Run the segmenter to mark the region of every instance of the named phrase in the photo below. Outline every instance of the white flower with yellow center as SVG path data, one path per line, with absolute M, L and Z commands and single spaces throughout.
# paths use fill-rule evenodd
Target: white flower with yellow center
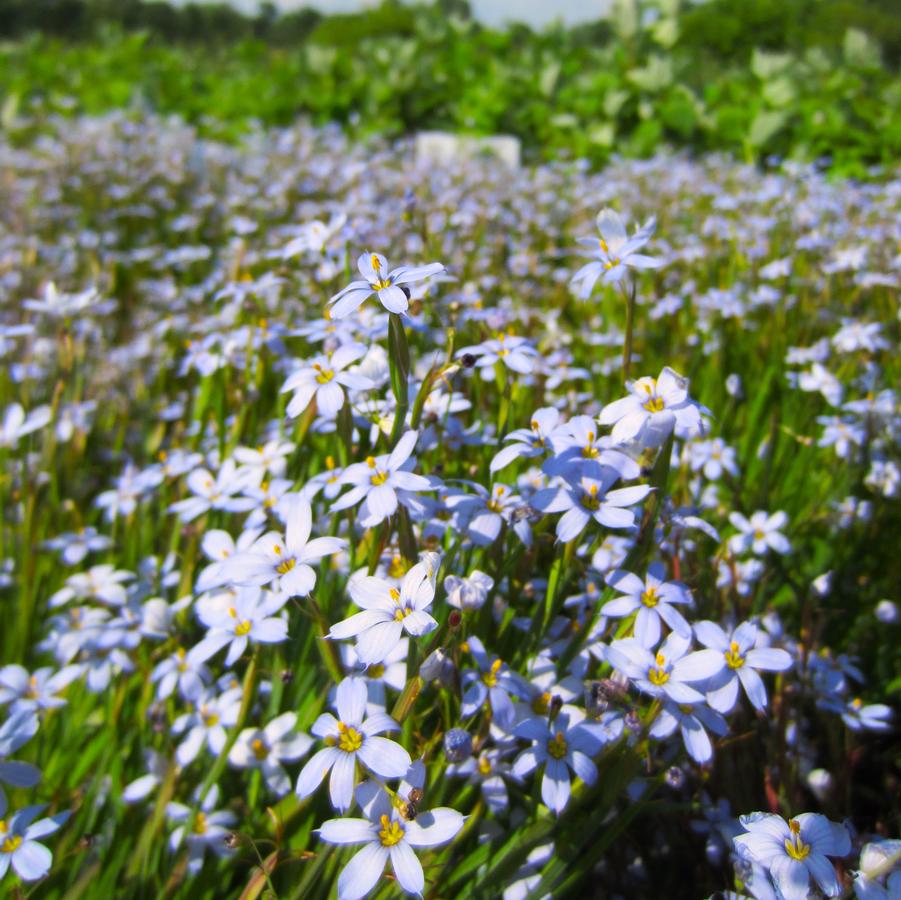
M 309 501 L 301 494 L 284 497 L 279 509 L 284 513 L 286 521 L 286 533 L 269 532 L 260 537 L 248 551 L 235 554 L 227 564 L 227 574 L 235 584 L 260 586 L 272 583 L 279 592 L 292 596 L 307 596 L 316 584 L 316 575 L 310 563 L 343 550 L 347 546 L 344 540 L 332 537 L 309 539 L 312 525 L 312 513 Z
M 287 407 L 286 414 L 293 418 L 301 414 L 315 397 L 318 413 L 328 419 L 334 419 L 345 402 L 345 388 L 352 390 L 365 390 L 373 387 L 373 381 L 361 374 L 345 371 L 348 366 L 362 358 L 368 350 L 363 344 L 353 343 L 341 346 L 333 354 L 321 354 L 307 361 L 291 373 L 281 389 L 282 393 L 293 390 L 294 394 Z
M 513 763 L 512 774 L 520 779 L 544 764 L 541 788 L 542 802 L 559 816 L 568 803 L 571 791 L 570 770 L 590 786 L 597 780 L 597 768 L 592 759 L 600 750 L 606 740 L 603 728 L 595 723 L 573 719 L 577 711 L 572 707 L 565 707 L 552 723 L 543 717 L 530 718 L 517 725 L 513 732 L 515 736 L 533 741 L 532 747 L 523 751 Z
M 712 708 L 722 713 L 729 713 L 737 702 L 740 684 L 754 708 L 761 712 L 765 710 L 767 703 L 766 687 L 756 670 L 769 671 L 784 671 L 791 667 L 792 659 L 788 652 L 782 649 L 756 646 L 758 631 L 755 624 L 748 622 L 740 624 L 730 636 L 714 622 L 702 621 L 695 624 L 695 633 L 699 643 L 723 654 L 724 667 L 712 681 L 707 690 L 707 700 Z
M 239 735 L 229 754 L 229 763 L 239 768 L 259 769 L 270 791 L 280 798 L 290 790 L 291 783 L 282 763 L 296 761 L 309 750 L 313 742 L 308 735 L 295 731 L 297 716 L 291 711 L 272 719 L 263 729 L 253 728 L 245 729 Z
M 697 434 L 702 428 L 701 412 L 707 412 L 688 396 L 689 381 L 669 367 L 665 367 L 658 378 L 647 376 L 626 384 L 629 395 L 605 406 L 602 410 L 598 420 L 600 425 L 613 425 L 611 436 L 615 443 L 624 443 L 640 439 L 645 440 L 649 445 L 660 446 L 674 429 L 679 437 Z
M 408 293 L 400 286 L 420 281 L 445 271 L 445 265 L 436 262 L 417 267 L 402 266 L 389 271 L 387 259 L 381 254 L 367 252 L 360 255 L 357 262 L 358 269 L 364 280 L 356 280 L 331 298 L 329 313 L 332 318 L 341 319 L 352 313 L 374 292 L 383 306 L 390 313 L 400 314 L 406 311 L 409 305 Z
M 577 271 L 571 281 L 571 286 L 580 299 L 588 299 L 599 278 L 604 283 L 617 283 L 625 276 L 628 268 L 641 270 L 658 268 L 663 265 L 661 261 L 636 252 L 644 246 L 652 236 L 656 227 L 655 217 L 650 218 L 630 238 L 621 217 L 615 210 L 605 207 L 597 214 L 596 221 L 599 237 L 588 237 L 579 239 L 579 243 L 588 248 L 591 260 Z
M 211 602 L 197 603 L 197 616 L 209 630 L 205 638 L 190 651 L 186 662 L 189 668 L 195 668 L 227 645 L 229 650 L 224 664 L 229 668 L 239 659 L 250 643 L 277 643 L 287 639 L 288 628 L 286 619 L 275 616 L 288 601 L 288 594 L 264 591 L 258 587 L 240 587 L 233 591 L 216 595 Z
M 335 639 L 357 638 L 356 653 L 360 662 L 368 666 L 385 661 L 405 632 L 416 638 L 437 629 L 437 621 L 427 612 L 434 598 L 437 567 L 432 567 L 423 561 L 413 566 L 402 580 L 399 589 L 387 581 L 373 576 L 354 577 L 349 581 L 348 588 L 354 603 L 364 610 L 331 627 L 328 637 Z
M 332 513 L 343 510 L 362 502 L 359 513 L 360 525 L 369 529 L 395 514 L 399 502 L 403 503 L 405 492 L 427 491 L 434 489 L 431 482 L 426 478 L 409 471 L 414 463 L 410 458 L 418 438 L 418 431 L 411 430 L 404 433 L 389 455 L 370 456 L 363 462 L 349 465 L 341 477 L 341 484 L 353 486 L 331 506 Z
M 404 777 L 411 763 L 410 755 L 399 744 L 379 736 L 382 732 L 399 730 L 399 726 L 387 713 L 377 712 L 365 718 L 368 692 L 365 680 L 351 677 L 343 680 L 338 686 L 335 705 L 338 718 L 328 713 L 320 715 L 311 729 L 314 735 L 324 740 L 326 747 L 314 754 L 300 773 L 296 788 L 299 797 L 304 798 L 312 794 L 330 771 L 329 792 L 333 807 L 343 813 L 352 806 L 357 762 L 377 776 L 386 779 Z
M 734 553 L 739 554 L 749 551 L 758 556 L 763 556 L 770 550 L 783 555 L 791 551 L 791 544 L 781 531 L 788 522 L 788 515 L 783 511 L 778 511 L 772 514 L 759 510 L 753 513 L 749 518 L 738 512 L 729 513 L 729 521 L 739 531 L 729 539 L 729 548 Z
M 843 891 L 832 864 L 827 857 L 845 857 L 851 852 L 850 836 L 844 826 L 831 822 L 822 815 L 804 813 L 787 822 L 779 816 L 761 812 L 740 817 L 740 823 L 747 830 L 733 839 L 738 855 L 758 864 L 768 871 L 785 900 L 806 900 L 810 892 L 810 877 L 827 897 L 839 897 Z
M 691 627 L 674 605 L 691 603 L 690 592 L 681 582 L 664 581 L 665 571 L 662 564 L 656 563 L 650 566 L 644 580 L 632 573 L 617 569 L 606 577 L 607 584 L 623 594 L 605 604 L 601 609 L 601 614 L 613 618 L 635 615 L 634 635 L 645 647 L 655 646 L 661 637 L 661 620 L 671 630 L 687 638 L 691 636 Z
M 46 808 L 42 806 L 25 807 L 7 818 L 7 801 L 0 792 L 0 882 L 4 878 L 10 866 L 23 881 L 36 881 L 46 876 L 52 863 L 52 853 L 37 840 L 55 832 L 69 817 L 70 813 L 64 812 L 51 817 L 33 821 Z
M 359 900 L 367 895 L 377 884 L 386 864 L 390 862 L 399 886 L 407 893 L 421 895 L 425 885 L 424 872 L 413 850 L 434 847 L 452 840 L 463 827 L 464 817 L 457 811 L 444 807 L 418 813 L 414 819 L 404 819 L 400 806 L 395 806 L 384 790 L 370 781 L 358 787 L 357 798 L 367 818 L 345 818 L 326 821 L 319 830 L 319 837 L 328 843 L 339 845 L 366 844 L 348 863 L 338 878 L 338 900 Z
M 669 699 L 678 704 L 691 704 L 703 701 L 704 695 L 693 685 L 719 673 L 725 664 L 722 654 L 716 651 L 707 649 L 689 653 L 691 638 L 672 632 L 655 652 L 633 637 L 614 641 L 604 653 L 607 662 L 630 678 L 638 689 L 652 696 Z

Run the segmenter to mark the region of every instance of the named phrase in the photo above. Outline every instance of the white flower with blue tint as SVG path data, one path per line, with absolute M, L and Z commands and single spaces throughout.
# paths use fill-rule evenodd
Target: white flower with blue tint
M 842 719 L 848 728 L 854 731 L 871 731 L 880 732 L 889 731 L 892 726 L 891 722 L 893 715 L 892 708 L 885 704 L 866 704 L 859 698 L 854 698 L 846 704 L 841 714 Z
M 507 444 L 493 458 L 490 465 L 490 471 L 494 473 L 501 470 L 518 458 L 535 458 L 546 454 L 551 448 L 551 440 L 559 425 L 560 413 L 555 407 L 545 407 L 537 410 L 532 415 L 529 428 L 517 429 L 505 435 L 504 440 Z
M 702 682 L 719 673 L 725 665 L 722 653 L 707 649 L 690 653 L 691 638 L 672 632 L 655 652 L 633 637 L 615 641 L 605 651 L 606 661 L 630 678 L 639 690 L 654 697 L 668 698 L 676 704 L 694 704 L 704 700 L 704 695 L 693 685 Z
M 649 485 L 640 485 L 612 490 L 608 489 L 616 482 L 612 475 L 601 480 L 582 476 L 577 483 L 567 483 L 561 487 L 541 489 L 531 499 L 531 506 L 543 513 L 563 513 L 556 526 L 556 536 L 562 543 L 578 538 L 592 520 L 607 528 L 635 528 L 636 514 L 631 507 L 645 499 L 652 489 Z
M 346 546 L 346 541 L 332 537 L 321 537 L 310 540 L 312 524 L 312 512 L 309 501 L 303 495 L 297 494 L 283 502 L 286 524 L 285 533 L 269 532 L 258 539 L 249 550 L 231 556 L 226 572 L 235 584 L 256 586 L 271 585 L 279 592 L 292 596 L 307 596 L 315 586 L 316 574 L 310 564 L 322 558 L 342 551 Z
M 476 357 L 474 366 L 482 371 L 483 377 L 492 377 L 487 373 L 497 362 L 501 362 L 508 369 L 520 374 L 529 374 L 534 370 L 539 354 L 527 338 L 498 332 L 495 338 L 489 339 L 478 344 L 464 347 L 457 351 L 456 359 L 471 355 Z
M 52 862 L 52 853 L 39 840 L 57 831 L 69 817 L 70 813 L 66 812 L 35 821 L 36 817 L 44 810 L 45 806 L 26 807 L 6 819 L 7 807 L 6 799 L 0 791 L 0 881 L 10 868 L 24 881 L 36 881 L 48 875 Z
M 373 576 L 352 577 L 347 587 L 354 602 L 362 611 L 332 626 L 328 636 L 333 639 L 357 638 L 356 651 L 359 661 L 366 665 L 378 664 L 386 660 L 397 645 L 404 632 L 413 637 L 419 637 L 436 629 L 439 624 L 428 612 L 435 595 L 434 573 L 426 563 L 420 562 L 413 566 L 404 576 L 399 589 L 388 582 Z
M 345 371 L 348 366 L 356 362 L 366 354 L 367 348 L 360 344 L 347 344 L 340 347 L 332 354 L 321 354 L 305 362 L 289 375 L 281 389 L 282 393 L 292 391 L 293 395 L 287 406 L 286 413 L 291 418 L 299 416 L 315 397 L 319 415 L 333 420 L 346 401 L 344 387 L 353 390 L 366 390 L 373 387 L 373 381 L 361 374 Z
M 704 701 L 674 703 L 667 699 L 648 730 L 649 736 L 658 739 L 669 737 L 678 727 L 685 747 L 690 756 L 700 764 L 708 763 L 713 755 L 713 745 L 707 733 L 707 729 L 720 737 L 728 733 L 728 726 L 725 719 L 717 712 L 709 708 Z
M 399 730 L 398 723 L 384 712 L 377 712 L 366 717 L 368 691 L 366 683 L 361 679 L 351 677 L 343 680 L 338 686 L 335 706 L 339 719 L 328 713 L 320 714 L 310 731 L 325 742 L 326 747 L 318 752 L 306 763 L 298 778 L 296 793 L 301 798 L 310 797 L 330 771 L 329 793 L 332 806 L 342 813 L 349 809 L 353 801 L 357 762 L 377 776 L 388 779 L 404 777 L 411 763 L 410 756 L 399 744 L 379 736 L 382 732 Z
M 57 695 L 82 673 L 79 666 L 67 666 L 57 671 L 49 667 L 42 667 L 30 673 L 21 665 L 13 664 L 0 668 L 0 705 L 9 703 L 10 714 L 58 708 L 65 705 L 66 701 Z
M 740 817 L 740 823 L 747 830 L 733 839 L 738 854 L 758 863 L 768 871 L 784 900 L 807 900 L 810 892 L 810 878 L 827 897 L 839 897 L 842 892 L 842 886 L 828 857 L 845 857 L 851 852 L 850 836 L 844 826 L 831 822 L 822 815 L 805 813 L 786 822 L 781 816 L 764 813 L 755 813 Z
M 737 703 L 740 684 L 756 710 L 763 712 L 767 704 L 766 688 L 756 670 L 771 671 L 784 671 L 791 667 L 793 661 L 788 652 L 782 649 L 756 646 L 758 631 L 755 623 L 742 623 L 729 635 L 715 622 L 703 621 L 694 624 L 695 635 L 700 643 L 723 654 L 725 665 L 712 681 L 707 690 L 707 702 L 716 710 L 723 713 L 729 713 Z
M 229 763 L 238 768 L 259 769 L 270 791 L 280 798 L 291 789 L 291 781 L 282 763 L 296 761 L 309 750 L 313 742 L 309 735 L 296 731 L 297 715 L 291 711 L 272 719 L 263 729 L 255 728 L 244 729 L 238 736 L 229 754 Z
M 346 468 L 340 480 L 343 485 L 351 485 L 351 489 L 332 504 L 331 511 L 336 512 L 351 507 L 362 501 L 359 513 L 360 524 L 365 528 L 371 528 L 393 515 L 397 509 L 398 503 L 405 499 L 405 492 L 427 491 L 433 489 L 432 482 L 423 476 L 410 472 L 413 462 L 410 458 L 418 438 L 418 432 L 410 430 L 404 433 L 390 454 L 376 457 L 370 456 L 362 463 L 355 463 Z
M 489 656 L 479 638 L 471 635 L 463 647 L 471 654 L 479 669 L 466 669 L 462 671 L 461 682 L 463 690 L 461 713 L 464 718 L 476 714 L 489 700 L 494 720 L 502 729 L 509 729 L 515 720 L 515 708 L 511 698 L 511 694 L 521 699 L 527 696 L 522 680 L 510 667 L 499 658 Z
M 515 736 L 533 741 L 532 747 L 521 752 L 513 763 L 512 774 L 521 779 L 543 764 L 544 770 L 541 786 L 542 800 L 547 807 L 559 815 L 567 806 L 571 792 L 571 770 L 588 785 L 592 785 L 597 781 L 598 770 L 592 759 L 600 750 L 604 742 L 603 731 L 596 724 L 585 721 L 571 723 L 570 716 L 564 710 L 551 722 L 544 718 L 530 718 L 517 725 L 513 732 Z
M 402 266 L 389 271 L 387 259 L 382 254 L 366 252 L 360 255 L 357 262 L 358 269 L 364 280 L 354 281 L 330 299 L 330 316 L 335 319 L 341 319 L 352 313 L 370 296 L 375 293 L 384 308 L 391 313 L 400 314 L 405 312 L 409 305 L 408 295 L 401 286 L 421 281 L 429 277 L 445 271 L 444 265 L 437 262 L 417 267 Z
M 572 278 L 571 285 L 576 294 L 583 299 L 588 299 L 598 279 L 607 284 L 619 282 L 625 275 L 627 268 L 641 269 L 653 269 L 664 265 L 661 261 L 637 252 L 646 244 L 655 231 L 656 221 L 652 216 L 631 238 L 627 233 L 624 223 L 617 212 L 609 208 L 604 208 L 597 215 L 596 222 L 600 238 L 582 238 L 579 242 L 592 250 L 593 259 L 580 268 Z
M 358 789 L 358 800 L 367 818 L 345 818 L 326 821 L 319 829 L 319 837 L 328 843 L 339 845 L 365 844 L 342 870 L 338 880 L 338 900 L 361 900 L 375 887 L 386 865 L 390 862 L 399 886 L 407 893 L 421 895 L 425 885 L 423 869 L 413 850 L 431 848 L 451 841 L 463 827 L 464 817 L 457 811 L 444 807 L 418 813 L 413 819 L 406 819 L 378 785 L 368 782 Z
M 238 588 L 233 593 L 218 595 L 215 603 L 199 603 L 197 607 L 198 618 L 209 629 L 206 636 L 188 654 L 188 666 L 193 668 L 204 662 L 227 646 L 228 650 L 224 665 L 229 668 L 242 656 L 249 644 L 262 644 L 278 643 L 288 639 L 288 625 L 285 619 L 276 615 L 284 606 L 288 599 L 288 593 L 275 593 L 251 586 Z
M 666 366 L 658 378 L 647 376 L 626 384 L 630 395 L 604 406 L 598 420 L 601 425 L 613 425 L 611 436 L 616 444 L 641 439 L 650 446 L 662 445 L 675 428 L 678 437 L 696 435 L 702 428 L 702 408 L 688 396 L 688 380 Z
M 176 802 L 169 802 L 166 807 L 166 818 L 177 826 L 170 837 L 169 844 L 171 852 L 176 852 L 183 842 L 187 844 L 188 852 L 187 870 L 191 875 L 196 874 L 202 869 L 206 852 L 210 850 L 217 856 L 225 856 L 232 852 L 226 841 L 237 820 L 235 814 L 229 811 L 215 809 L 219 796 L 218 786 L 213 785 L 206 795 L 198 810 L 194 814 L 189 806 Z
M 661 620 L 673 631 L 687 638 L 691 637 L 691 627 L 675 606 L 691 603 L 691 597 L 687 588 L 679 582 L 664 582 L 665 572 L 663 564 L 655 563 L 649 567 L 645 579 L 624 570 L 615 570 L 606 577 L 606 583 L 622 594 L 601 607 L 601 615 L 618 618 L 635 614 L 634 635 L 646 647 L 655 646 L 661 637 Z
M 729 539 L 729 547 L 732 552 L 738 554 L 749 551 L 758 556 L 763 556 L 770 550 L 782 555 L 789 553 L 791 549 L 791 544 L 781 531 L 789 521 L 787 515 L 783 510 L 772 514 L 758 510 L 748 518 L 738 512 L 729 513 L 729 521 L 739 531 Z

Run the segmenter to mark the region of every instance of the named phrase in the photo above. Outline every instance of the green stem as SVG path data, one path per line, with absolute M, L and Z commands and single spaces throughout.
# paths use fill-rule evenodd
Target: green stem
M 409 407 L 408 380 L 410 368 L 409 349 L 402 319 L 399 314 L 389 313 L 389 333 L 388 337 L 390 376 L 392 389 L 396 402 L 395 417 L 390 439 L 390 446 L 394 447 L 403 432 Z
M 626 296 L 626 318 L 624 344 L 623 349 L 622 372 L 623 382 L 628 381 L 629 377 L 631 362 L 633 343 L 633 332 L 634 314 L 636 294 L 636 285 L 633 280 Z

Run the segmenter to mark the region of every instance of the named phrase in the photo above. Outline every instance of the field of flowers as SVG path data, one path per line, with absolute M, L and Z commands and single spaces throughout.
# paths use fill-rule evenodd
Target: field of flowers
M 15 898 L 343 898 L 709 897 L 901 897 L 899 520 L 898 287 L 901 276 L 901 180 L 891 171 L 866 184 L 831 179 L 799 163 L 765 171 L 717 156 L 615 161 L 598 173 L 572 161 L 511 170 L 487 157 L 438 168 L 416 161 L 409 144 L 350 140 L 337 128 L 257 128 L 238 143 L 216 142 L 175 119 L 117 115 L 52 119 L 33 140 L 0 144 L 0 892 Z

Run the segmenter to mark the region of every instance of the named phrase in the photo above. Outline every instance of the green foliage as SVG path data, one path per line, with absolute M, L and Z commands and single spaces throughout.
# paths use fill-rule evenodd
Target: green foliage
M 365 13 L 325 17 L 305 11 L 282 17 L 263 7 L 256 18 L 243 17 L 227 6 L 91 2 L 0 0 L 0 21 L 8 34 L 32 34 L 0 49 L 0 81 L 4 101 L 12 101 L 35 127 L 48 112 L 99 113 L 127 105 L 180 115 L 215 134 L 237 136 L 250 121 L 281 125 L 303 115 L 317 123 L 338 122 L 357 130 L 395 135 L 434 127 L 481 133 L 511 133 L 521 138 L 531 157 L 585 156 L 597 165 L 614 153 L 649 155 L 661 144 L 730 152 L 754 161 L 777 155 L 809 160 L 826 156 L 837 173 L 864 176 L 869 166 L 887 164 L 900 155 L 901 98 L 897 75 L 886 63 L 901 45 L 901 18 L 886 5 L 870 0 L 798 0 L 751 3 L 717 0 L 658 17 L 644 28 L 622 18 L 570 30 L 557 27 L 537 34 L 520 25 L 501 33 L 479 26 L 453 4 L 410 7 L 391 1 Z

